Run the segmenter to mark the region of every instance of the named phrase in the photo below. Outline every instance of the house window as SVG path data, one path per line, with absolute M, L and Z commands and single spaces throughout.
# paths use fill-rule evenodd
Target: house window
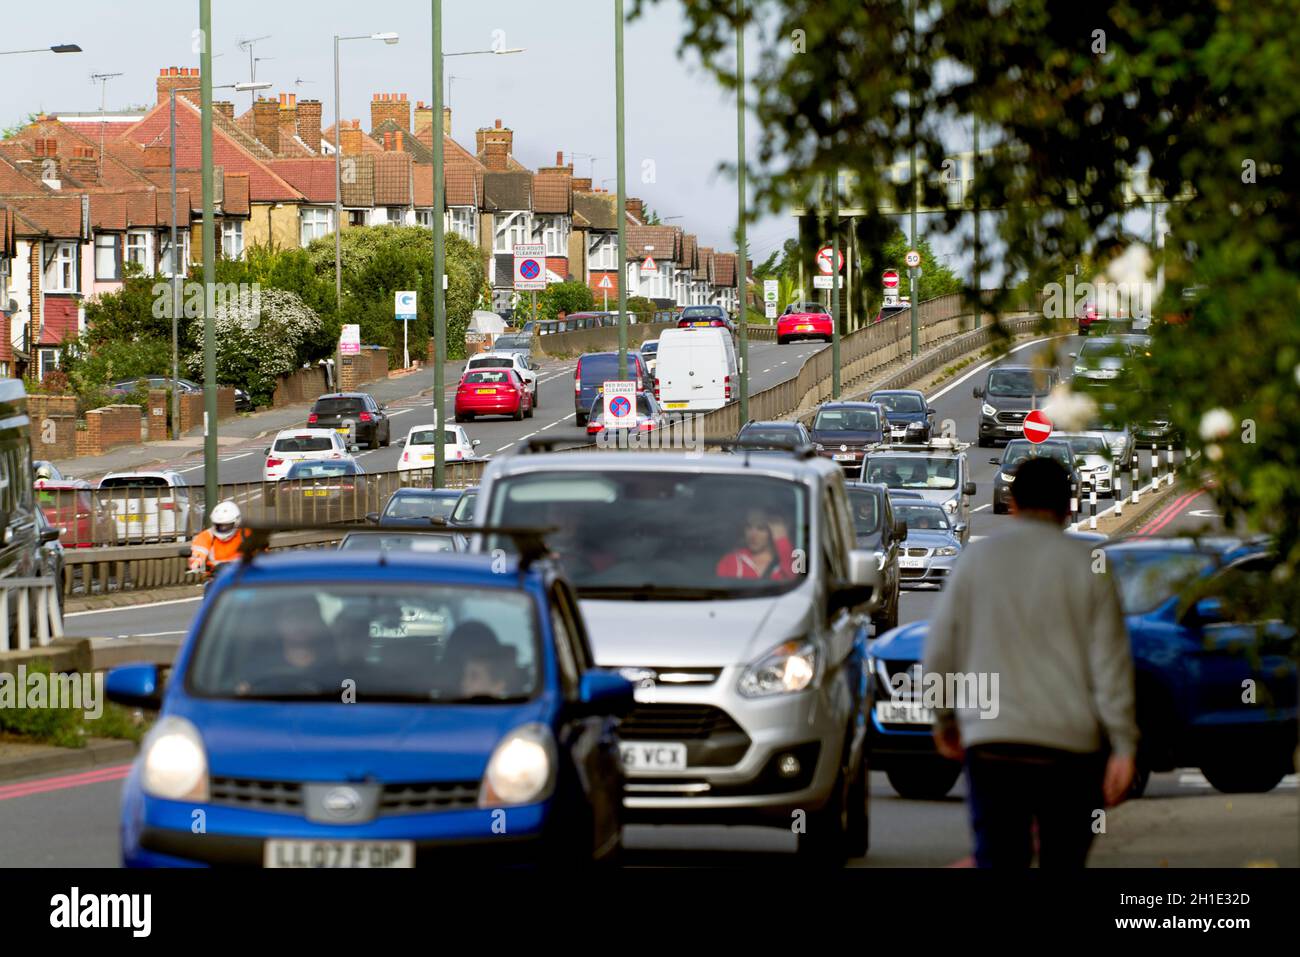
M 593 234 L 589 247 L 589 253 L 588 268 L 595 270 L 612 270 L 616 267 L 617 235 L 606 233 Z
M 528 242 L 528 229 L 527 214 L 523 212 L 500 214 L 496 226 L 494 253 L 513 253 L 514 245 Z
M 108 233 L 96 233 L 94 241 L 95 269 L 95 280 L 121 280 L 122 262 L 120 240 L 118 234 Z
M 179 274 L 183 276 L 187 272 L 190 252 L 188 231 L 178 231 L 179 261 L 174 267 L 170 233 L 164 233 L 160 238 L 160 251 L 159 274 L 168 277 L 176 275 L 176 267 L 179 267 Z M 224 230 L 223 230 L 223 251 L 225 243 Z
M 304 208 L 301 213 L 301 245 L 305 247 L 313 240 L 328 235 L 332 230 L 332 210 L 325 208 Z
M 429 209 L 416 209 L 416 222 L 417 226 L 427 229 L 432 229 L 433 223 L 433 212 Z
M 473 244 L 477 242 L 477 227 L 475 211 L 473 207 L 450 207 L 450 230 Z
M 367 210 L 348 210 L 348 221 L 350 226 L 358 227 L 367 225 L 366 216 L 367 218 Z
M 244 245 L 243 222 L 239 220 L 223 220 L 222 225 L 222 251 L 225 258 L 232 260 L 242 260 L 244 252 Z
M 41 348 L 38 353 L 38 378 L 42 381 L 51 370 L 58 368 L 59 350 L 51 348 Z
M 77 268 L 77 244 L 72 242 L 60 242 L 55 244 L 55 250 L 45 274 L 45 289 L 50 292 L 63 293 L 79 291 L 79 274 Z
M 149 231 L 139 230 L 131 230 L 126 235 L 126 260 L 140 266 L 144 275 L 149 276 L 154 275 L 154 268 L 152 235 Z
M 387 223 L 390 225 L 403 225 L 405 221 L 405 210 L 397 207 L 387 207 Z
M 541 227 L 542 237 L 547 256 L 567 256 L 568 226 L 568 218 L 563 216 L 545 216 L 538 219 Z

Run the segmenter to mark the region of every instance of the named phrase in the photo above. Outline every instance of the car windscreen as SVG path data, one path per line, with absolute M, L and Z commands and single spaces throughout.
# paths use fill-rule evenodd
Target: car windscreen
M 109 488 L 163 488 L 170 487 L 170 482 L 163 476 L 110 476 L 103 479 L 98 486 L 102 489 Z
M 434 446 L 437 441 L 437 433 L 434 429 L 413 431 L 408 440 L 408 446 Z M 459 445 L 459 435 L 453 430 L 447 428 L 444 432 L 444 445 Z
M 724 312 L 721 308 L 710 306 L 689 306 L 683 309 L 680 318 L 685 319 L 706 319 L 723 318 Z
M 658 347 L 658 340 L 643 343 L 639 348 L 639 350 L 643 356 L 653 356 L 657 353 Z
M 328 451 L 334 450 L 333 439 L 329 436 L 298 435 L 300 436 L 281 437 L 276 440 L 273 447 L 273 451 L 287 453 L 304 453 Z
M 793 445 L 799 441 L 800 437 L 794 429 L 767 429 L 755 428 L 742 430 L 739 436 L 740 441 L 746 445 L 763 445 L 770 444 L 785 448 Z
M 499 336 L 493 343 L 494 347 L 500 349 L 522 349 L 527 350 L 531 348 L 531 338 L 523 336 Z
M 332 398 L 330 399 L 318 399 L 312 410 L 319 415 L 331 415 L 353 413 L 365 410 L 365 402 L 358 398 Z
M 1025 441 L 1012 441 L 1004 451 L 1001 467 L 1003 471 L 1009 474 L 1021 463 L 1030 457 L 1053 457 L 1069 470 L 1073 469 L 1074 454 L 1069 443 L 1061 441 L 1053 441 L 1036 444 Z
M 418 584 L 318 582 L 278 586 L 234 585 L 221 595 L 203 626 L 187 676 L 187 687 L 194 695 L 232 699 L 302 700 L 338 704 L 342 688 L 352 688 L 360 704 L 389 702 L 432 703 L 487 703 L 528 699 L 538 690 L 540 673 L 537 629 L 531 599 L 510 589 L 439 585 L 422 581 Z
M 488 356 L 486 357 L 476 357 L 471 359 L 468 364 L 470 368 L 512 368 L 514 364 L 513 358 L 508 357 Z
M 925 406 L 920 396 L 903 393 L 879 393 L 872 396 L 870 400 L 883 406 L 887 411 L 905 413 L 917 413 L 925 410 Z
M 385 552 L 392 551 L 420 553 L 441 553 L 457 551 L 455 535 L 445 535 L 357 532 L 348 534 L 340 543 L 339 550 L 372 551 Z
M 1131 352 L 1130 346 L 1123 341 L 1114 339 L 1104 340 L 1100 339 L 1094 340 L 1090 339 L 1083 344 L 1079 352 L 1079 358 L 1127 357 Z
M 287 474 L 286 479 L 313 479 L 355 475 L 358 471 L 352 463 L 346 462 L 330 463 L 320 462 L 300 462 L 293 465 Z
M 383 513 L 384 518 L 416 519 L 446 518 L 450 516 L 458 501 L 457 497 L 444 495 L 420 495 L 395 493 L 390 499 Z
M 865 482 L 883 484 L 890 488 L 944 490 L 957 488 L 959 473 L 958 459 L 947 457 L 906 456 L 871 456 L 866 465 Z
M 1117 587 L 1122 607 L 1126 614 L 1147 614 L 1198 579 L 1217 563 L 1212 555 L 1185 550 L 1165 551 L 1120 548 L 1107 550 L 1108 569 Z
M 881 429 L 878 411 L 872 409 L 826 409 L 817 413 L 811 429 L 818 432 L 873 432 Z
M 581 594 L 614 599 L 671 600 L 734 599 L 782 592 L 797 586 L 806 572 L 806 563 L 795 558 L 808 554 L 808 510 L 804 485 L 774 477 L 729 471 L 718 473 L 672 469 L 634 471 L 620 470 L 597 471 L 567 470 L 534 472 L 502 477 L 494 486 L 486 520 L 493 525 L 554 527 L 546 540 Z M 488 547 L 512 548 L 508 540 L 488 538 Z
M 847 491 L 856 535 L 860 538 L 878 536 L 881 530 L 882 506 L 881 497 L 877 492 L 860 488 L 849 488 Z
M 470 490 L 463 493 L 456 503 L 452 515 L 452 520 L 463 524 L 471 521 L 473 517 L 477 494 L 477 490 Z
M 1097 436 L 1071 436 L 1067 441 L 1075 455 L 1108 455 L 1110 450 L 1104 438 Z
M 986 392 L 991 396 L 1025 397 L 1048 394 L 1052 385 L 1052 378 L 1047 372 L 1040 370 L 993 370 L 989 375 Z
M 947 530 L 952 527 L 943 508 L 934 505 L 896 501 L 894 505 L 895 517 L 901 519 L 906 522 L 909 532 L 913 530 Z
M 511 373 L 507 371 L 472 371 L 466 376 L 465 383 L 473 385 L 508 385 L 511 381 Z

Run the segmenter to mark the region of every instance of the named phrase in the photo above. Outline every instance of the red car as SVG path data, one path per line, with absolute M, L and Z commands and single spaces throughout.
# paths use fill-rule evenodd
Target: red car
M 509 368 L 479 368 L 462 375 L 457 390 L 454 403 L 454 415 L 457 422 L 471 421 L 478 415 L 505 415 L 513 417 L 517 421 L 533 415 L 531 392 L 517 373 Z
M 797 302 L 789 305 L 784 314 L 777 320 L 777 342 L 782 345 L 800 339 L 820 339 L 826 342 L 832 341 L 833 335 L 832 317 L 817 302 Z
M 1078 315 L 1078 335 L 1083 336 L 1088 335 L 1090 328 L 1101 319 L 1097 305 L 1094 303 L 1086 303 L 1079 308 Z
M 60 542 L 65 547 L 92 547 L 95 543 L 95 508 L 92 486 L 84 480 L 66 479 L 62 481 L 36 480 L 35 485 L 36 500 L 50 526 L 60 530 L 61 535 Z

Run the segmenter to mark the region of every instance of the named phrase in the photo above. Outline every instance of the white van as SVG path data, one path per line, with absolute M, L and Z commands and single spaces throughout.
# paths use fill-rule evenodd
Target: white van
M 668 412 L 716 410 L 731 402 L 739 385 L 737 359 L 732 338 L 727 329 L 715 327 L 667 329 L 659 337 L 654 384 L 655 395 L 661 406 Z

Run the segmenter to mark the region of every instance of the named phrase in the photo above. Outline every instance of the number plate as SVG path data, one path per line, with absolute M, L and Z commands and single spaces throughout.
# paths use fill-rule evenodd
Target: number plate
M 321 841 L 299 840 L 268 840 L 264 846 L 264 867 L 272 868 L 413 868 L 415 861 L 414 841 Z
M 620 753 L 624 770 L 630 773 L 661 771 L 684 771 L 687 767 L 686 745 L 682 743 L 656 742 L 620 742 Z
M 878 720 L 884 724 L 898 724 L 931 725 L 933 720 L 933 713 L 929 710 L 914 702 L 889 700 L 875 703 L 875 713 Z
M 345 427 L 336 427 L 335 431 L 340 434 L 348 434 L 350 431 L 350 429 Z
M 482 395 L 486 394 L 490 395 L 495 393 L 495 389 L 489 388 L 481 388 L 475 390 L 476 394 Z
M 854 461 L 856 458 L 855 454 L 851 453 L 837 453 L 832 457 L 836 461 Z
M 669 402 L 665 404 L 665 408 L 672 410 L 679 409 L 685 409 L 689 406 L 687 402 Z
M 814 327 L 810 324 L 801 324 L 796 327 L 796 331 L 812 331 Z
M 923 569 L 925 566 L 925 559 L 921 558 L 899 558 L 899 567 L 905 569 Z
M 306 490 L 303 495 L 310 497 L 323 497 L 328 495 L 328 490 Z

